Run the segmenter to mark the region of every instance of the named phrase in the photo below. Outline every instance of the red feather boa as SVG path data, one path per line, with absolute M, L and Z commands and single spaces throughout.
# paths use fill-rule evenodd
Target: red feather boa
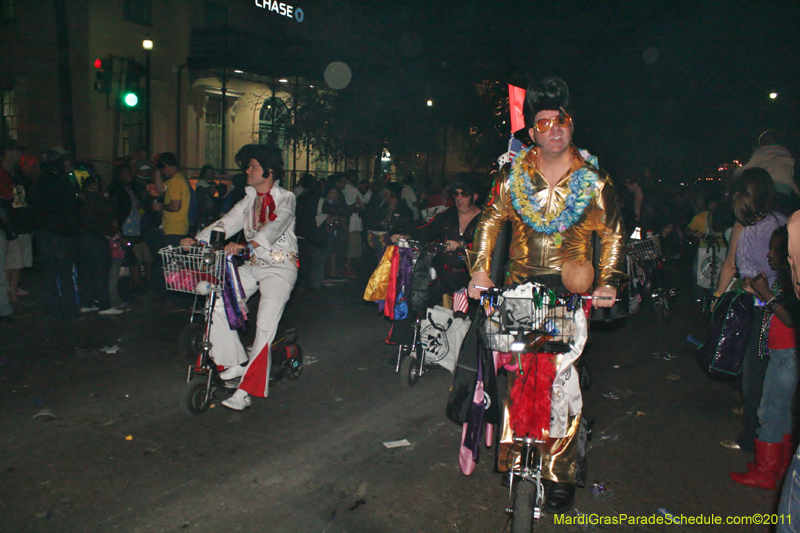
M 515 381 L 512 387 L 510 398 L 509 411 L 511 426 L 516 437 L 530 436 L 539 439 L 543 437 L 546 430 L 549 434 L 551 414 L 551 400 L 552 388 L 556 373 L 554 354 L 540 353 L 527 353 L 522 355 L 522 373 Z

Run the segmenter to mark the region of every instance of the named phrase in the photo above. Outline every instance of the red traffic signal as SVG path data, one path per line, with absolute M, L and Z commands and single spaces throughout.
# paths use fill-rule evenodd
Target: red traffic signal
M 95 90 L 109 94 L 111 90 L 113 75 L 113 59 L 109 57 L 110 58 L 102 59 L 99 58 L 94 60 L 94 67 L 96 71 L 94 86 Z

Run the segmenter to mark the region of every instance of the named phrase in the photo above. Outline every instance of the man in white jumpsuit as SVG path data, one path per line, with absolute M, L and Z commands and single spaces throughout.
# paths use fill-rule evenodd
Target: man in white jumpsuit
M 236 331 L 230 328 L 222 299 L 217 299 L 210 335 L 212 357 L 217 364 L 227 367 L 219 376 L 224 380 L 242 378 L 237 391 L 221 404 L 235 410 L 243 410 L 251 405 L 251 396 L 266 397 L 268 393 L 270 366 L 270 345 L 276 334 L 278 324 L 297 278 L 298 260 L 298 243 L 294 232 L 295 218 L 295 195 L 277 185 L 284 172 L 280 150 L 274 146 L 246 145 L 237 153 L 236 161 L 245 170 L 247 177 L 246 195 L 221 219 L 197 234 L 196 241 L 209 243 L 213 227 L 223 227 L 227 238 L 243 229 L 245 244 L 229 243 L 224 249 L 231 254 L 237 254 L 249 247 L 250 257 L 238 271 L 247 299 L 259 290 L 260 298 L 256 323 L 256 336 L 249 359 Z M 181 244 L 187 246 L 195 243 L 195 239 L 184 239 Z

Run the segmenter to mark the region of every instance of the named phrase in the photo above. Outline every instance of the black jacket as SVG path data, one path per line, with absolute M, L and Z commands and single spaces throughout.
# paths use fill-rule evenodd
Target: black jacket
M 76 236 L 80 228 L 80 203 L 75 191 L 66 174 L 45 172 L 38 180 L 32 196 L 32 205 L 35 215 L 35 229 L 65 236 Z

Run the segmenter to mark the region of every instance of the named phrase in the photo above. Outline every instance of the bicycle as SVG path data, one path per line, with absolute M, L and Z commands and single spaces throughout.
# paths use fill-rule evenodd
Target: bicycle
M 490 349 L 510 355 L 511 361 L 504 366 L 507 370 L 518 374 L 520 380 L 541 359 L 552 365 L 556 354 L 566 354 L 560 368 L 570 369 L 582 352 L 585 345 L 588 327 L 587 316 L 589 308 L 586 304 L 592 297 L 570 294 L 558 294 L 540 283 L 527 283 L 512 289 L 491 288 L 483 292 L 482 303 L 490 312 L 486 325 L 486 338 Z M 545 427 L 550 430 L 550 413 L 534 428 L 522 428 L 521 423 L 511 418 L 508 422 L 514 433 L 513 442 L 519 453 L 519 461 L 513 461 L 508 470 L 509 494 L 511 505 L 505 510 L 510 516 L 512 533 L 530 533 L 541 514 L 546 499 L 543 476 L 543 451 Z M 552 386 L 538 394 L 551 394 Z
M 210 333 L 215 305 L 222 296 L 228 268 L 235 268 L 232 263 L 228 265 L 225 251 L 208 247 L 194 246 L 185 248 L 168 246 L 160 250 L 167 289 L 195 295 L 190 322 L 179 334 L 179 351 L 189 362 L 185 387 L 180 398 L 180 406 L 190 414 L 198 415 L 207 411 L 214 401 L 223 399 L 221 395 L 227 390 L 236 389 L 239 380 L 224 381 L 218 376 L 222 370 L 214 361 L 211 355 Z M 296 343 L 297 336 L 293 328 L 283 328 L 279 327 L 279 331 L 271 346 L 271 355 L 275 358 L 271 366 L 270 381 L 276 381 L 284 377 L 294 381 L 299 378 L 303 370 L 302 350 Z M 195 316 L 203 316 L 202 323 L 195 322 Z M 200 304 L 201 296 L 205 301 Z
M 671 298 L 677 297 L 677 289 L 663 286 L 662 276 L 665 264 L 665 258 L 661 251 L 659 235 L 650 235 L 643 239 L 631 239 L 627 246 L 627 253 L 633 260 L 629 265 L 631 272 L 631 283 L 637 285 L 648 292 L 658 319 L 665 322 L 670 319 L 672 312 Z
M 449 345 L 447 332 L 457 319 L 453 317 L 434 318 L 434 314 L 441 314 L 445 311 L 438 311 L 434 308 L 428 308 L 428 288 L 432 259 L 444 249 L 442 243 L 430 243 L 425 246 L 414 240 L 400 239 L 397 244 L 401 252 L 411 254 L 412 281 L 409 287 L 403 287 L 409 309 L 409 315 L 413 317 L 410 342 L 399 342 L 395 372 L 400 376 L 401 387 L 412 388 L 424 374 L 440 363 L 451 349 L 457 354 L 457 347 Z M 470 322 L 464 322 L 453 327 L 461 327 L 465 334 Z M 407 332 L 403 340 L 408 340 Z M 424 289 L 417 286 L 425 284 Z M 423 321 L 428 322 L 423 328 Z

